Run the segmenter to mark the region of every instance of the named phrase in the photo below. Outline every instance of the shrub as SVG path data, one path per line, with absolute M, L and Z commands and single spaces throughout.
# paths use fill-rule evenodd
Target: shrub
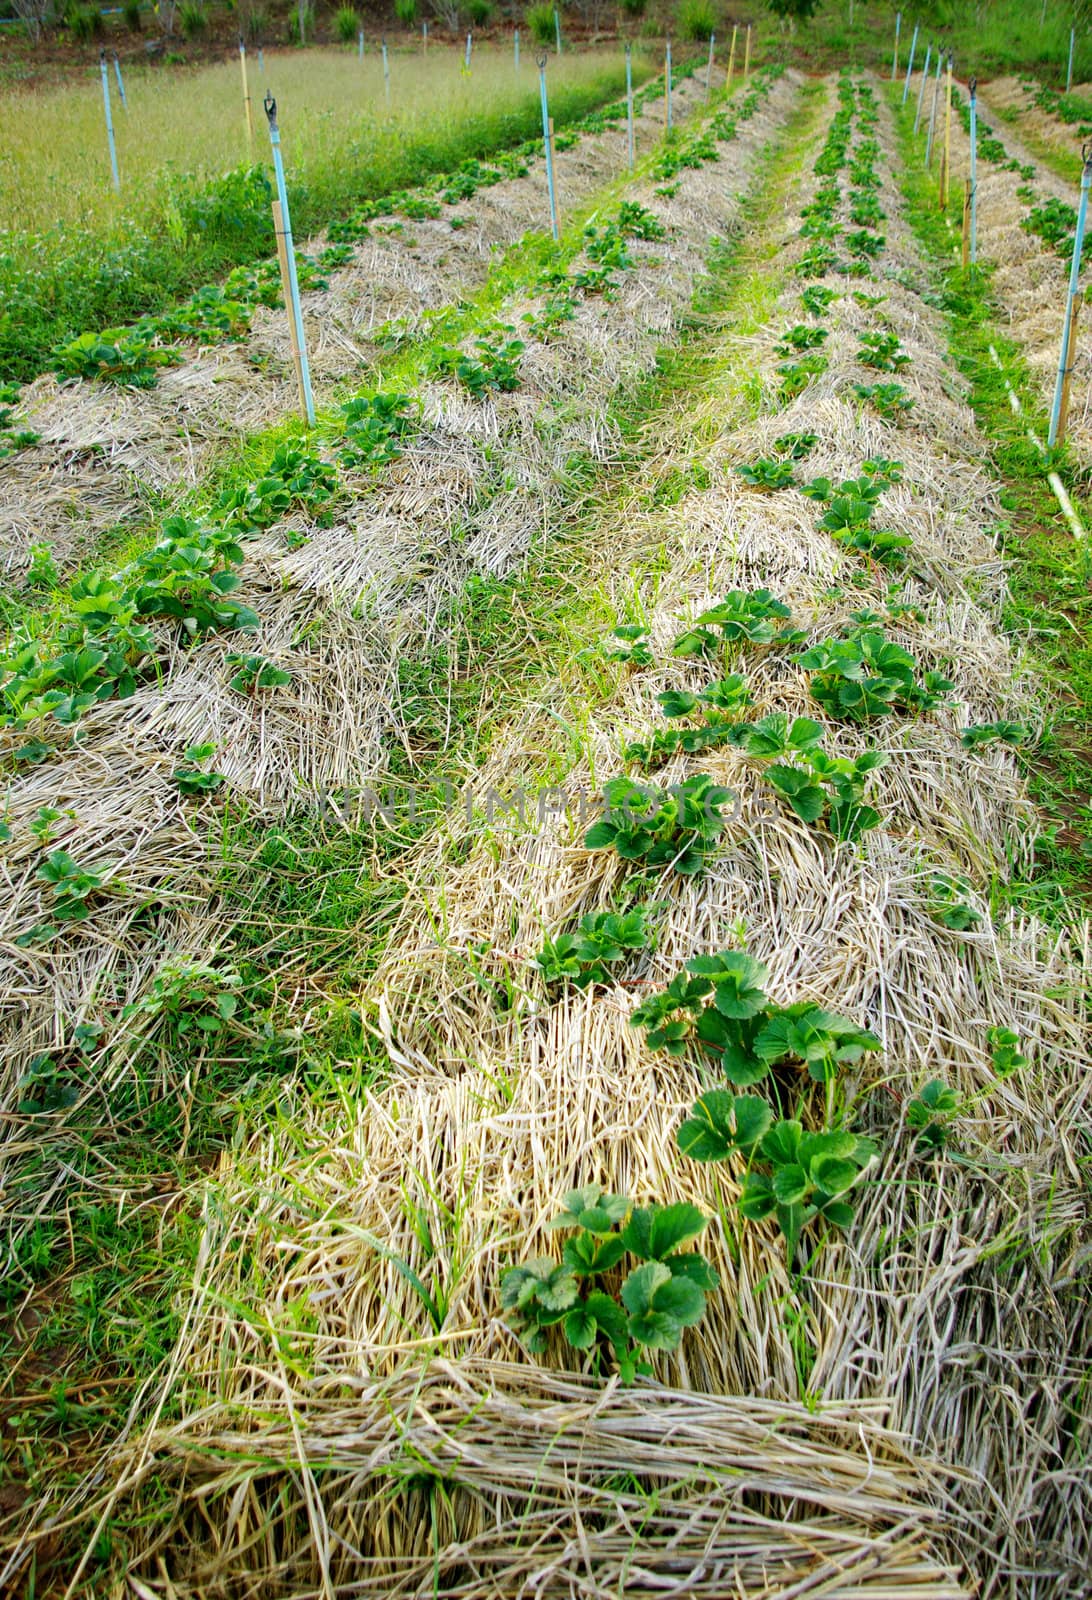
M 493 7 L 489 0 L 467 0 L 466 13 L 469 20 L 474 26 L 481 27 L 487 25 L 492 16 Z
M 415 24 L 417 19 L 417 0 L 395 0 L 394 9 L 396 17 L 404 26 L 411 26 Z
M 544 0 L 543 2 L 529 7 L 525 14 L 525 24 L 537 44 L 548 45 L 555 42 L 554 7 Z
M 647 0 L 620 0 L 622 10 L 628 15 L 632 17 L 639 17 L 643 16 L 647 7 Z
M 207 17 L 204 5 L 197 0 L 188 0 L 188 3 L 181 5 L 179 13 L 179 23 L 182 34 L 188 40 L 203 34 L 207 25 Z
M 133 33 L 140 33 L 142 28 L 139 0 L 126 0 L 123 9 L 123 15 L 126 27 Z
M 88 42 L 102 31 L 101 17 L 96 6 L 74 5 L 69 8 L 66 18 L 66 24 L 73 39 L 78 42 Z
M 343 44 L 350 44 L 356 41 L 359 29 L 359 20 L 355 9 L 348 5 L 343 5 L 336 12 L 334 22 L 335 31 L 338 38 Z
M 676 16 L 676 31 L 679 37 L 686 40 L 705 41 L 716 31 L 717 17 L 711 0 L 681 0 Z

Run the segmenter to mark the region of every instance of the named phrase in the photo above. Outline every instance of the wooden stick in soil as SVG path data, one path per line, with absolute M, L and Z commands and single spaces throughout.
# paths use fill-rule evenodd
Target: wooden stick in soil
M 1063 375 L 1060 406 L 1057 426 L 1056 443 L 1060 444 L 1065 438 L 1070 397 L 1071 380 L 1074 364 L 1077 325 L 1084 296 L 1081 290 L 1072 297 L 1069 316 L 1068 345 L 1068 360 Z
M 732 35 L 727 71 L 725 88 L 726 92 L 731 89 L 738 32 L 738 25 L 734 25 Z
M 752 29 L 749 23 L 746 30 L 745 49 L 745 56 L 743 72 L 743 80 L 745 86 L 748 81 L 751 55 L 751 35 Z
M 292 314 L 289 268 L 282 209 L 279 200 L 273 200 L 272 209 L 284 302 L 286 307 L 290 342 L 301 410 L 306 418 L 306 401 L 301 358 L 294 318 Z

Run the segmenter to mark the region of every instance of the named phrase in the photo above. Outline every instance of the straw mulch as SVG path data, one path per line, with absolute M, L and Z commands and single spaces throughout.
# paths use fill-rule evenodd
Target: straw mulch
M 1032 710 L 1019 659 L 997 629 L 1004 582 L 986 529 L 998 504 L 958 382 L 943 372 L 941 322 L 908 285 L 926 282 L 888 181 L 883 313 L 915 360 L 903 380 L 920 405 L 897 429 L 862 414 L 851 392 L 858 307 L 847 297 L 831 308 L 830 371 L 784 413 L 754 417 L 734 386 L 742 369 L 774 382 L 774 341 L 800 307 L 790 279 L 768 327 L 746 343 L 724 329 L 725 362 L 704 395 L 665 419 L 633 497 L 593 530 L 602 579 L 623 618 L 637 596 L 662 660 L 680 624 L 726 588 L 769 584 L 818 638 L 836 633 L 856 606 L 885 604 L 889 576 L 836 549 L 799 493 L 761 496 L 730 476 L 780 432 L 805 426 L 821 436 L 807 470 L 849 476 L 874 452 L 905 462 L 905 486 L 884 496 L 884 524 L 913 532 L 916 550 L 899 594 L 924 610 L 887 630 L 929 667 L 943 663 L 957 684 L 953 707 L 916 721 L 891 717 L 874 735 L 893 756 L 875 791 L 885 824 L 858 847 L 832 847 L 787 812 L 766 811 L 759 767 L 731 750 L 700 763 L 741 796 L 724 848 L 697 882 L 663 876 L 646 896 L 665 903 L 657 944 L 625 987 L 547 995 L 528 963 L 543 939 L 588 909 L 609 906 L 627 874 L 613 855 L 586 851 L 575 815 L 469 821 L 459 809 L 408 858 L 399 924 L 359 1011 L 390 1063 L 382 1084 L 328 1098 L 288 1085 L 276 1118 L 226 1159 L 205 1192 L 201 1259 L 150 1425 L 89 1486 L 99 1524 L 128 1528 L 117 1593 L 174 1600 L 253 1596 L 741 1596 L 1020 1596 L 1056 1600 L 1085 1592 L 1089 1567 L 1090 1218 L 1080 1130 L 1088 1125 L 1087 933 L 1065 937 L 988 901 L 1031 816 L 1010 754 L 962 752 L 962 722 Z M 738 1172 L 680 1160 L 673 1132 L 701 1082 L 693 1064 L 650 1052 L 629 1020 L 634 995 L 662 985 L 691 954 L 741 942 L 770 967 L 769 992 L 780 1002 L 808 998 L 874 1027 L 885 1049 L 846 1085 L 883 1154 L 853 1224 L 797 1278 L 769 1228 L 735 1223 Z M 498 1276 L 505 1263 L 557 1247 L 546 1225 L 568 1187 L 594 1180 L 644 1201 L 696 1200 L 712 1218 L 703 1244 L 723 1279 L 702 1323 L 633 1390 L 592 1382 L 558 1343 L 534 1365 L 499 1318 Z M 489 758 L 472 776 L 477 793 L 537 787 L 560 771 L 570 797 L 618 769 L 620 744 L 655 720 L 653 693 L 690 680 L 672 661 L 648 673 L 616 672 L 605 698 L 571 668 L 534 704 L 511 703 L 497 684 Z M 932 1075 L 974 1098 L 959 1121 L 958 1152 L 931 1165 L 913 1156 L 906 1102 Z M 818 714 L 799 672 L 753 653 L 741 659 L 762 711 Z M 984 921 L 969 935 L 942 928 L 929 908 L 935 871 L 965 874 Z M 711 485 L 664 509 L 634 511 L 689 450 L 709 469 Z M 1032 1066 L 1000 1084 L 990 1070 L 986 1028 L 1015 1026 Z M 827 746 L 851 754 L 867 742 L 858 729 L 831 726 Z M 787 217 L 779 260 L 791 266 L 798 218 Z M 443 1313 L 437 1328 L 411 1273 Z M 564 734 L 580 718 L 579 756 Z
M 140 508 L 118 503 L 133 488 L 178 496 L 198 485 L 219 450 L 292 414 L 298 405 L 285 312 L 258 308 L 246 341 L 190 351 L 180 366 L 165 369 L 149 392 L 85 383 L 61 385 L 47 374 L 23 390 L 19 413 L 42 440 L 5 463 L 0 518 L 0 561 L 7 570 L 23 571 L 33 543 L 46 543 L 58 564 L 71 565 L 90 541 Z M 304 294 L 303 307 L 316 401 L 330 404 L 340 386 L 375 364 L 381 355 L 375 333 L 389 319 L 407 317 L 414 326 L 424 313 L 473 294 L 485 280 L 496 250 L 515 243 L 530 228 L 541 228 L 548 213 L 544 161 L 534 160 L 528 176 L 484 190 L 435 219 L 404 223 L 403 233 L 379 233 L 354 246 L 353 262 L 330 275 L 330 290 Z M 559 203 L 568 214 L 626 171 L 625 129 L 582 136 L 574 146 L 555 154 Z M 640 156 L 663 136 L 663 104 L 652 100 L 635 119 L 635 143 Z M 701 110 L 704 88 L 688 77 L 676 89 L 676 109 L 681 119 Z M 299 247 L 316 252 L 326 241 L 320 235 Z

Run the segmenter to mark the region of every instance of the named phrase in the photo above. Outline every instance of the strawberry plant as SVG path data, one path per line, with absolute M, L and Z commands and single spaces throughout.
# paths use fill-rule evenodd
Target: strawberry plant
M 936 671 L 927 671 L 919 677 L 917 662 L 906 650 L 886 639 L 881 630 L 865 628 L 841 639 L 819 643 L 795 659 L 811 676 L 811 695 L 832 715 L 840 719 L 861 721 L 897 710 L 916 712 L 933 710 L 955 686 Z
M 483 398 L 489 391 L 512 392 L 520 387 L 519 357 L 524 349 L 523 341 L 515 338 L 501 340 L 498 333 L 493 339 L 482 337 L 473 342 L 478 357 L 467 355 L 457 349 L 443 349 L 433 358 L 432 369 L 437 376 L 455 376 L 475 398 Z M 512 333 L 511 327 L 504 327 L 501 332 Z
M 1010 746 L 1017 747 L 1027 742 L 1030 732 L 1023 723 L 1012 721 L 996 721 L 996 722 L 970 725 L 962 730 L 960 737 L 962 745 L 969 749 L 976 749 L 994 742 L 1000 742 Z
M 768 969 L 745 951 L 733 950 L 691 958 L 665 991 L 646 1000 L 631 1013 L 631 1023 L 646 1030 L 649 1046 L 680 1057 L 694 1049 L 713 1059 L 724 1076 L 735 1086 L 750 1087 L 766 1078 L 773 1067 L 788 1063 L 794 1070 L 790 1082 L 799 1083 L 799 1073 L 831 1090 L 840 1069 L 881 1048 L 878 1038 L 849 1020 L 804 1001 L 782 1008 L 770 1002 L 764 989 Z
M 825 328 L 799 324 L 787 329 L 774 348 L 776 355 L 788 357 L 797 352 L 802 352 L 819 348 L 825 343 L 829 335 Z
M 636 909 L 626 913 L 597 912 L 582 917 L 576 933 L 564 934 L 553 940 L 548 940 L 534 962 L 548 985 L 569 981 L 579 988 L 609 984 L 613 978 L 610 968 L 622 961 L 631 953 L 651 949 L 651 938 L 644 909 Z
M 907 1105 L 907 1125 L 916 1132 L 915 1149 L 922 1155 L 935 1156 L 945 1148 L 951 1138 L 951 1123 L 962 1108 L 961 1096 L 939 1079 L 931 1079 Z
M 612 270 L 609 265 L 577 271 L 570 280 L 573 289 L 587 295 L 601 295 L 608 301 L 613 301 L 620 286 L 618 282 L 612 275 Z
M 736 467 L 734 472 L 751 486 L 760 489 L 770 491 L 791 487 L 794 480 L 791 462 L 768 459 L 764 458 L 752 463 Z
M 792 460 L 806 459 L 818 442 L 818 435 L 808 432 L 785 433 L 774 440 L 774 448 L 786 455 Z
M 929 911 L 940 924 L 954 931 L 963 932 L 972 930 L 982 919 L 981 914 L 968 903 L 965 897 L 969 891 L 969 887 L 964 880 L 954 879 L 944 874 L 938 874 L 932 878 L 930 885 L 931 897 Z
M 172 772 L 172 781 L 183 796 L 196 797 L 216 792 L 227 781 L 222 774 L 206 770 L 205 765 L 214 755 L 216 747 L 212 742 L 190 746 L 185 752 L 184 763 Z
M 649 241 L 662 239 L 665 234 L 665 228 L 661 221 L 642 205 L 634 201 L 622 201 L 617 216 L 617 225 L 621 233 L 627 236 Z
M 910 357 L 903 349 L 897 334 L 890 332 L 873 332 L 864 332 L 859 336 L 858 359 L 862 364 L 885 372 L 898 372 L 910 364 Z
M 753 591 L 730 591 L 723 600 L 699 615 L 692 626 L 675 640 L 672 653 L 677 656 L 711 655 L 721 648 L 736 644 L 767 645 L 799 641 L 803 636 L 798 630 L 779 628 L 778 621 L 791 617 L 791 609 L 765 589 Z
M 230 680 L 230 687 L 245 695 L 255 696 L 258 692 L 286 686 L 291 680 L 291 674 L 267 661 L 261 655 L 229 653 L 226 658 L 227 664 L 236 669 Z
M 85 920 L 90 914 L 92 900 L 110 891 L 109 868 L 89 869 L 81 867 L 67 851 L 53 850 L 36 872 L 37 878 L 50 887 L 52 894 L 51 915 L 56 922 L 62 923 Z M 40 928 L 34 931 L 40 935 L 53 931 Z
M 610 222 L 601 227 L 589 224 L 583 229 L 583 247 L 588 259 L 608 269 L 624 270 L 633 266 L 633 259 L 629 252 L 624 235 L 615 223 Z
M 730 791 L 716 784 L 707 774 L 695 774 L 667 790 L 642 786 L 624 775 L 608 781 L 603 789 L 604 815 L 588 831 L 583 842 L 588 849 L 613 848 L 623 860 L 643 861 L 650 867 L 669 866 L 681 874 L 691 875 L 701 871 L 707 857 L 716 847 L 727 821 L 721 814 L 722 807 L 734 798 Z
M 851 255 L 873 259 L 883 251 L 885 240 L 883 236 L 862 229 L 845 235 L 844 244 Z
M 807 1133 L 798 1119 L 775 1120 L 764 1101 L 753 1096 L 735 1096 L 727 1090 L 712 1090 L 701 1096 L 677 1133 L 679 1151 L 699 1161 L 720 1161 L 738 1155 L 748 1163 L 737 1204 L 742 1217 L 756 1222 L 774 1216 L 785 1240 L 787 1259 L 792 1265 L 803 1229 L 817 1220 L 842 1230 L 852 1224 L 855 1209 L 849 1195 L 876 1156 L 876 1145 L 846 1129 L 829 1128 Z
M 837 297 L 836 292 L 822 285 L 814 284 L 804 289 L 801 294 L 801 301 L 805 310 L 813 316 L 820 317 L 824 315 L 829 307 Z
M 1028 1058 L 1019 1051 L 1019 1036 L 1014 1030 L 999 1026 L 993 1026 L 988 1031 L 987 1037 L 990 1050 L 992 1067 L 997 1077 L 1003 1079 L 1028 1066 Z
M 696 753 L 733 741 L 738 725 L 736 714 L 749 703 L 751 696 L 743 676 L 734 674 L 708 686 L 700 692 L 669 691 L 656 697 L 666 717 L 676 720 L 698 714 L 704 719 L 697 725 L 659 731 L 648 741 L 639 741 L 626 746 L 625 759 L 640 761 L 646 768 L 660 763 L 679 752 Z
M 827 370 L 829 363 L 827 356 L 814 354 L 804 357 L 801 361 L 781 363 L 777 369 L 780 379 L 778 394 L 782 404 L 787 404 L 806 390 L 817 377 Z
M 322 460 L 316 452 L 286 443 L 277 447 L 269 461 L 265 474 L 256 481 L 224 493 L 217 504 L 217 512 L 227 526 L 244 533 L 268 528 L 295 508 L 299 508 L 320 519 L 326 516 L 337 491 L 337 468 Z
M 654 664 L 649 630 L 638 624 L 624 624 L 615 628 L 602 646 L 603 653 L 607 658 L 622 661 L 635 666 L 650 666 Z
M 861 400 L 870 401 L 880 415 L 889 420 L 895 420 L 913 407 L 915 401 L 907 395 L 903 385 L 896 383 L 878 383 L 876 384 L 854 384 L 854 391 Z
M 572 1348 L 590 1353 L 595 1372 L 612 1366 L 625 1384 L 652 1371 L 647 1352 L 677 1350 L 684 1330 L 701 1320 L 707 1295 L 719 1286 L 718 1276 L 701 1254 L 689 1248 L 706 1228 L 706 1217 L 690 1204 L 638 1207 L 592 1183 L 565 1196 L 564 1209 L 551 1226 L 571 1230 L 559 1263 L 543 1256 L 504 1270 L 501 1281 L 502 1304 L 513 1327 L 533 1353 L 546 1350 L 548 1330 L 556 1326 Z M 629 1266 L 617 1292 L 606 1287 L 624 1262 Z
M 160 368 L 180 362 L 181 356 L 177 351 L 153 347 L 148 337 L 118 329 L 110 329 L 99 333 L 87 332 L 53 351 L 53 370 L 62 381 L 79 379 L 104 381 L 126 386 L 148 388 L 155 385 Z
M 342 432 L 345 442 L 338 455 L 339 463 L 346 468 L 379 467 L 397 459 L 401 453 L 400 442 L 414 427 L 412 413 L 415 404 L 408 395 L 377 393 L 356 397 L 341 406 Z M 326 483 L 331 494 L 336 483 L 327 478 Z
M 130 592 L 136 615 L 142 618 L 166 618 L 179 622 L 184 633 L 192 639 L 201 633 L 222 629 L 250 629 L 259 626 L 256 612 L 228 596 L 239 586 L 240 579 L 226 564 L 242 562 L 242 550 L 223 529 L 206 528 L 172 517 L 164 527 L 164 538 L 133 563 L 134 586 Z

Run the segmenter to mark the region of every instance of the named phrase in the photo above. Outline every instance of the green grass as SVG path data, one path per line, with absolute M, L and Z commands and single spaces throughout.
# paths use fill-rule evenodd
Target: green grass
M 255 168 L 247 168 L 237 64 L 171 78 L 156 68 L 132 79 L 128 125 L 118 120 L 124 190 L 115 200 L 101 170 L 101 104 L 94 89 L 0 99 L 0 119 L 13 130 L 0 163 L 0 380 L 26 381 L 45 367 L 51 348 L 87 329 L 116 326 L 163 308 L 231 267 L 269 256 L 274 247 L 270 209 L 269 140 L 256 98 Z M 395 64 L 407 82 L 403 113 L 388 116 L 371 78 L 342 53 L 313 52 L 266 63 L 279 99 L 293 226 L 301 241 L 355 206 L 542 134 L 536 75 L 527 68 L 516 81 L 507 52 L 482 53 L 470 80 L 454 73 L 438 53 L 425 64 L 415 57 Z M 617 95 L 625 81 L 620 53 L 571 53 L 551 70 L 551 111 L 560 129 Z M 652 70 L 640 54 L 634 63 L 638 83 Z
M 1032 880 L 1011 882 L 1005 893 L 1059 925 L 1071 925 L 1076 907 L 1092 905 L 1092 632 L 1092 540 L 1075 541 L 1046 479 L 1047 460 L 1027 437 L 1028 426 L 1045 440 L 1048 421 L 1019 347 L 1003 333 L 1003 314 L 991 294 L 989 266 L 971 274 L 953 260 L 953 236 L 936 206 L 934 182 L 920 170 L 918 149 L 910 137 L 913 116 L 903 113 L 900 125 L 908 219 L 935 268 L 947 320 L 950 357 L 971 384 L 970 400 L 979 426 L 989 441 L 991 465 L 1003 482 L 1005 518 L 1000 530 L 1002 551 L 1007 561 L 1010 593 L 1003 621 L 1015 640 L 1028 640 L 1042 675 L 1050 731 L 1039 749 L 1022 757 L 1031 793 L 1043 817 Z M 1048 458 L 1078 505 L 1085 527 L 1092 528 L 1087 476 L 1063 446 Z M 1022 403 L 1023 417 L 1014 415 L 1005 385 L 1006 377 Z M 958 224 L 960 203 L 953 198 L 949 219 Z M 999 371 L 990 354 L 991 345 L 1002 363 Z

